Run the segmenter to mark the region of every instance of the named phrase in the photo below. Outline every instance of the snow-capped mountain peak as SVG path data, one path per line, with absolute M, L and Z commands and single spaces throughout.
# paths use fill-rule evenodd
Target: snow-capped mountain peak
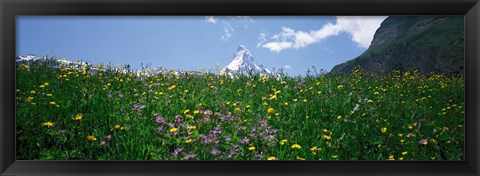
M 240 45 L 238 48 L 236 53 L 234 54 L 233 59 L 222 71 L 229 75 L 231 77 L 233 77 L 238 74 L 249 75 L 250 73 L 264 75 L 272 75 L 272 71 L 266 68 L 262 65 L 257 65 L 254 61 L 253 57 L 249 50 L 244 46 Z

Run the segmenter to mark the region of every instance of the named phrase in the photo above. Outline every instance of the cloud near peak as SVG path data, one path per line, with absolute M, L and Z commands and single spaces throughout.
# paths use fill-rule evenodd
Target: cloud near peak
M 338 16 L 335 24 L 329 23 L 326 24 L 321 28 L 317 30 L 312 30 L 308 32 L 298 30 L 298 31 L 287 27 L 283 27 L 281 32 L 272 36 L 270 42 L 260 41 L 261 47 L 266 48 L 273 52 L 279 52 L 285 49 L 289 49 L 293 48 L 296 49 L 305 47 L 311 44 L 320 42 L 329 37 L 338 35 L 343 32 L 350 34 L 352 41 L 356 43 L 358 47 L 368 48 L 373 38 L 374 33 L 384 19 L 388 17 L 384 16 L 375 16 L 369 17 L 355 16 Z

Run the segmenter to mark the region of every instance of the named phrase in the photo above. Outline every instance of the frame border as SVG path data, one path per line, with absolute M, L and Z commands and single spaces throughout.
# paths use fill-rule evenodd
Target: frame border
M 293 175 L 428 175 L 451 175 L 478 176 L 480 167 L 479 112 L 479 85 L 480 65 L 478 61 L 480 57 L 479 47 L 480 41 L 480 5 L 479 0 L 374 0 L 235 0 L 228 1 L 220 0 L 100 0 L 0 0 L 0 56 L 0 175 L 135 175 Z M 320 161 L 201 161 L 25 161 L 15 161 L 15 82 L 15 15 L 262 15 L 397 15 L 464 15 L 465 21 L 465 161 L 460 161 Z

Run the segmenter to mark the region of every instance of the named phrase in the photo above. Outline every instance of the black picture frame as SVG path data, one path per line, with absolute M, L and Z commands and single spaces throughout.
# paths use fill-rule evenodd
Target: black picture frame
M 478 0 L 322 0 L 140 0 L 6 0 L 0 0 L 0 46 L 0 165 L 0 172 L 2 176 L 19 175 L 248 175 L 393 175 L 449 175 L 478 176 L 480 167 L 479 112 L 479 61 L 480 4 Z M 15 161 L 15 23 L 15 15 L 465 15 L 465 157 L 464 161 L 117 161 Z

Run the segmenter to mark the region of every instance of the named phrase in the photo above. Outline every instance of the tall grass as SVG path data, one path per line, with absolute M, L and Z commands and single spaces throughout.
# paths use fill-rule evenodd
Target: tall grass
M 381 77 L 366 74 L 359 69 L 348 75 L 342 76 L 327 74 L 304 77 L 282 77 L 278 79 L 255 75 L 251 77 L 242 76 L 234 79 L 219 74 L 187 74 L 179 76 L 164 71 L 149 77 L 113 71 L 111 67 L 99 66 L 95 74 L 86 66 L 79 68 L 61 66 L 53 67 L 55 61 L 42 61 L 26 65 L 18 65 L 16 73 L 16 117 L 17 159 L 24 160 L 244 160 L 462 160 L 464 155 L 464 79 L 460 76 L 437 74 L 427 77 L 414 72 L 393 72 L 389 75 Z

